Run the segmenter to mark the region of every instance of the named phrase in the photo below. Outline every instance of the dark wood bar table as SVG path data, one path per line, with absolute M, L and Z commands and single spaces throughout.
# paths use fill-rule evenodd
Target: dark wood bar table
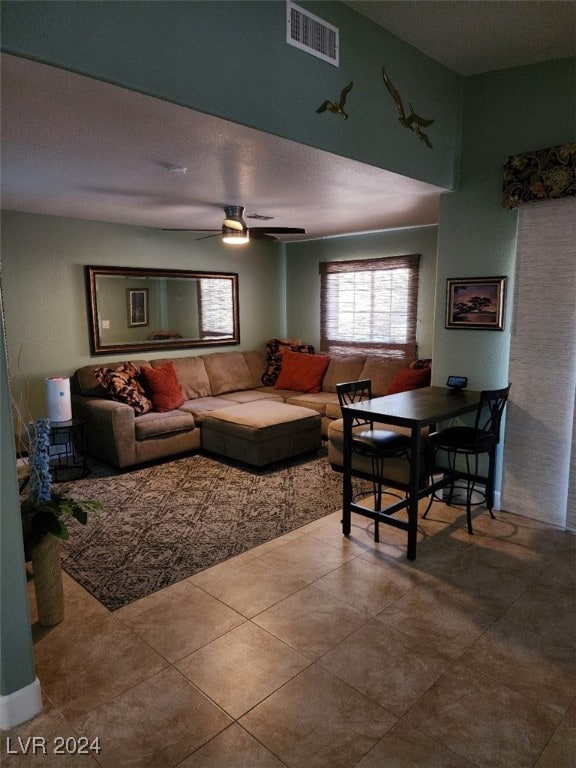
M 407 531 L 407 559 L 413 561 L 416 557 L 418 501 L 442 484 L 429 485 L 426 475 L 422 476 L 422 430 L 426 427 L 434 428 L 437 423 L 477 410 L 480 398 L 480 391 L 454 390 L 442 387 L 426 387 L 386 396 L 342 407 L 344 437 L 343 476 L 343 511 L 342 526 L 344 535 L 349 535 L 351 528 L 351 514 L 354 512 Z M 410 472 L 408 498 L 392 503 L 379 514 L 353 502 L 352 489 L 352 425 L 355 417 L 369 419 L 375 423 L 406 427 L 411 430 Z M 392 515 L 406 506 L 408 513 L 408 521 L 396 519 Z

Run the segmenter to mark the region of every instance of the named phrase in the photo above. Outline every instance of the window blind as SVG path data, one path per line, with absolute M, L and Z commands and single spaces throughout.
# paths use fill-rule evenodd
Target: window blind
M 321 350 L 333 354 L 359 353 L 368 354 L 378 354 L 400 359 L 414 359 L 416 355 L 416 336 L 419 264 L 421 256 L 414 254 L 405 256 L 346 261 L 323 262 L 319 265 L 321 280 Z
M 233 335 L 233 298 L 229 282 L 221 279 L 211 279 L 204 277 L 199 281 L 200 290 L 198 297 L 200 325 L 200 335 L 201 339 L 225 337 Z
M 515 282 L 509 377 L 512 386 L 506 424 L 503 471 L 502 509 L 576 531 L 574 460 L 576 454 L 574 424 L 576 375 L 576 199 L 528 203 L 519 209 Z

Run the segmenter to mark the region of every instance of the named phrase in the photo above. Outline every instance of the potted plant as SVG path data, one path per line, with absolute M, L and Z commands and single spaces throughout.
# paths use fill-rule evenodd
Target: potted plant
M 39 418 L 29 431 L 29 470 L 30 482 L 28 496 L 21 501 L 21 517 L 26 559 L 31 560 L 33 573 L 39 624 L 49 627 L 62 621 L 64 615 L 63 592 L 60 549 L 58 539 L 68 539 L 70 534 L 66 522 L 71 516 L 83 525 L 87 522 L 88 512 L 102 507 L 99 501 L 91 500 L 76 500 L 63 491 L 53 489 L 49 460 L 50 428 L 49 419 Z

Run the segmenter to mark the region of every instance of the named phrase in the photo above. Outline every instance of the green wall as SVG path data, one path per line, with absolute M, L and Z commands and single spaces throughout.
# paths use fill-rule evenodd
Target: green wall
M 576 63 L 573 58 L 546 63 L 484 74 L 466 79 L 461 179 L 458 191 L 441 196 L 439 229 L 433 383 L 444 384 L 448 372 L 468 375 L 470 386 L 477 389 L 507 385 L 516 248 L 517 211 L 502 208 L 502 182 L 504 161 L 508 155 L 552 146 L 576 140 Z M 447 277 L 508 276 L 507 302 L 504 331 L 448 330 L 444 328 L 445 288 Z
M 418 338 L 419 354 L 424 357 L 432 357 L 437 252 L 437 226 L 429 226 L 393 230 L 369 234 L 330 238 L 321 240 L 289 244 L 287 248 L 287 323 L 290 336 L 302 339 L 320 349 L 320 285 L 319 262 L 371 258 L 419 253 L 422 257 L 420 265 L 419 288 Z
M 303 2 L 303 6 L 340 29 L 340 64 L 339 69 L 286 43 L 285 0 L 196 2 L 92 2 L 16 2 L 5 0 L 2 4 L 2 50 L 86 74 L 210 114 L 448 188 L 453 188 L 461 128 L 462 78 L 337 1 Z M 428 131 L 435 150 L 430 150 L 398 122 L 395 105 L 382 80 L 383 65 L 406 103 L 412 101 L 419 114 L 436 120 Z M 337 100 L 341 89 L 351 81 L 355 82 L 347 102 L 351 118 L 347 122 L 328 113 L 316 114 L 316 109 L 326 99 Z
M 15 397 L 23 397 L 28 383 L 30 388 L 29 405 L 33 416 L 45 415 L 45 377 L 68 376 L 77 368 L 95 361 L 119 360 L 121 355 L 90 357 L 86 290 L 84 279 L 84 265 L 105 266 L 123 266 L 233 272 L 239 275 L 240 346 L 175 350 L 174 356 L 198 354 L 211 350 L 262 348 L 267 339 L 285 333 L 284 300 L 284 247 L 281 243 L 251 242 L 249 250 L 224 247 L 217 238 L 196 242 L 194 233 L 170 233 L 157 230 L 4 211 L 2 215 L 2 268 L 8 352 Z M 151 359 L 166 356 L 164 351 L 139 355 Z

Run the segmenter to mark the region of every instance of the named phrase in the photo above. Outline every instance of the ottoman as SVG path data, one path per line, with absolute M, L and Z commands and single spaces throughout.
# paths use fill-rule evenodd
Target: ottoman
M 202 419 L 201 434 L 202 448 L 207 451 L 259 467 L 301 454 L 317 450 L 321 444 L 321 415 L 312 409 L 284 404 L 274 401 L 264 400 L 225 408 L 211 412 Z

